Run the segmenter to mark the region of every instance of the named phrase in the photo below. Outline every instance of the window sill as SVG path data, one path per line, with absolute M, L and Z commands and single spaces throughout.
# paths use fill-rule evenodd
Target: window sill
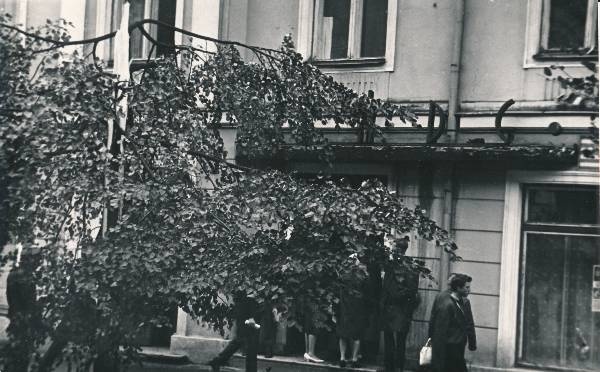
M 309 62 L 315 66 L 329 68 L 327 67 L 338 68 L 368 67 L 383 66 L 386 62 L 385 57 L 374 57 L 370 58 L 348 59 L 313 60 Z
M 547 61 L 593 61 L 598 60 L 598 56 L 597 52 L 588 54 L 581 54 L 565 52 L 540 52 L 532 56 L 533 60 L 542 62 Z

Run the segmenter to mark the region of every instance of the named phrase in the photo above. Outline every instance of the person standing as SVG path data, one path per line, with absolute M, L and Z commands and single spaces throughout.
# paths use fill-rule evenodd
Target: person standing
M 359 355 L 361 344 L 361 339 L 364 335 L 368 319 L 366 297 L 366 289 L 367 269 L 365 265 L 359 261 L 356 254 L 352 254 L 350 258 L 351 269 L 342 279 L 344 287 L 340 294 L 340 300 L 335 313 L 334 322 L 336 322 L 336 331 L 339 342 L 340 359 L 339 364 L 343 369 L 348 363 L 347 356 L 348 346 L 350 345 L 351 354 L 349 363 L 351 368 L 359 368 Z
M 36 334 L 42 327 L 41 311 L 37 302 L 35 284 L 33 275 L 39 260 L 36 254 L 27 249 L 22 252 L 20 260 L 12 268 L 7 278 L 7 287 L 6 291 L 8 306 L 8 317 L 10 322 L 7 331 L 9 338 L 9 342 L 4 351 L 5 357 L 5 369 L 10 372 L 24 372 L 28 370 L 30 359 L 34 351 Z
M 379 351 L 381 330 L 381 304 L 382 276 L 382 270 L 381 266 L 383 251 L 380 246 L 383 245 L 383 237 L 376 236 L 368 241 L 367 250 L 365 253 L 364 261 L 367 269 L 367 286 L 365 302 L 366 302 L 366 310 L 368 317 L 363 338 L 361 341 L 361 348 L 362 362 L 375 364 L 377 359 L 377 355 Z
M 467 372 L 464 355 L 466 346 L 468 341 L 470 350 L 476 350 L 474 324 L 470 304 L 466 299 L 470 293 L 471 277 L 464 274 L 452 274 L 449 280 L 449 289 L 437 295 L 433 305 L 429 326 L 429 334 L 432 346 L 432 372 Z
M 405 362 L 406 340 L 409 332 L 413 314 L 418 304 L 418 287 L 419 281 L 418 274 L 414 272 L 395 261 L 390 261 L 385 268 L 382 290 L 381 302 L 384 337 L 384 364 L 386 372 L 403 371 Z M 408 248 L 409 237 L 407 235 L 397 243 L 394 254 L 405 255 Z

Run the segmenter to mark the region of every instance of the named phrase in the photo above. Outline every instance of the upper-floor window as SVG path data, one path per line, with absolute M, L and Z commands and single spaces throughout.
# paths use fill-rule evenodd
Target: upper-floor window
M 84 34 L 86 38 L 102 35 L 114 31 L 119 27 L 122 16 L 124 0 L 109 0 L 105 1 L 87 0 L 85 12 L 85 29 Z M 182 0 L 129 0 L 129 24 L 144 19 L 154 19 L 166 24 L 181 27 L 183 15 Z M 168 54 L 172 50 L 169 46 L 180 43 L 180 34 L 174 33 L 172 29 L 147 23 L 144 28 L 152 37 L 160 43 L 152 50 L 151 57 Z M 151 43 L 137 30 L 131 33 L 129 50 L 131 59 L 146 59 L 151 51 Z M 110 65 L 113 59 L 114 49 L 114 37 L 97 45 L 96 56 L 105 60 Z M 91 51 L 91 45 L 87 48 Z
M 597 40 L 596 36 L 597 22 L 597 4 L 596 0 L 545 0 L 543 6 L 543 16 L 539 57 L 548 56 L 558 56 L 568 54 L 593 54 L 597 55 Z
M 348 59 L 366 57 L 385 57 L 387 18 L 387 0 L 323 0 L 318 2 L 317 15 L 318 24 L 314 31 L 313 55 L 317 59 Z
M 357 67 L 373 67 L 391 70 L 393 65 L 397 11 L 398 0 L 300 0 L 300 13 L 298 43 L 298 49 L 306 58 L 310 58 L 314 63 L 330 67 L 352 66 Z
M 130 24 L 137 21 L 148 18 L 157 20 L 168 25 L 175 26 L 177 1 L 175 0 L 131 0 L 129 19 Z M 172 29 L 158 25 L 148 25 L 146 28 L 152 37 L 159 43 L 153 52 L 153 56 L 161 56 L 169 53 L 173 50 L 168 46 L 176 44 L 174 38 L 175 34 Z M 150 42 L 138 31 L 133 31 L 130 37 L 130 57 L 134 59 L 139 58 L 147 58 L 150 51 Z
M 585 59 L 597 59 L 598 54 L 597 29 L 597 0 L 529 0 L 528 32 L 526 65 L 541 61 L 577 61 Z

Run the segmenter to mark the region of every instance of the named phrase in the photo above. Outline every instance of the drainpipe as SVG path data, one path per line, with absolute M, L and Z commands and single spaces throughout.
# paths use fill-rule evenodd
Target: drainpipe
M 456 116 L 459 107 L 460 69 L 465 12 L 465 0 L 455 0 L 454 28 L 451 59 L 449 73 L 448 124 L 448 129 L 447 142 L 455 143 L 457 139 L 457 130 L 458 128 Z M 443 188 L 443 210 L 442 227 L 450 233 L 452 232 L 455 209 L 455 204 L 453 200 L 456 193 L 455 163 L 452 163 L 450 167 L 444 167 L 443 176 L 445 180 Z M 449 256 L 446 252 L 441 252 L 440 261 L 439 280 L 441 289 L 445 289 L 445 284 L 450 272 L 450 263 Z
M 443 212 L 441 224 L 442 228 L 450 233 L 452 232 L 454 216 L 454 212 L 456 203 L 454 201 L 456 187 L 455 168 L 454 163 L 453 165 L 445 170 L 442 170 L 445 179 L 442 196 L 443 200 Z M 444 251 L 440 251 L 440 266 L 438 276 L 440 290 L 446 289 L 446 281 L 449 276 L 451 267 L 449 254 Z
M 460 65 L 461 61 L 465 8 L 465 0 L 455 0 L 454 27 L 454 31 L 452 45 L 452 52 L 450 64 L 448 109 L 448 136 L 449 142 L 456 142 L 457 126 L 456 114 L 459 107 Z

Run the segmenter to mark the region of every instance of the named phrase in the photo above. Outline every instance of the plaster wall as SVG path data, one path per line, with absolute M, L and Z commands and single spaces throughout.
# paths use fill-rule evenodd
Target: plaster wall
M 284 1 L 274 0 L 248 0 L 248 5 L 247 12 L 248 16 L 247 29 L 247 43 L 251 45 L 256 45 L 275 49 L 279 48 L 285 34 L 291 33 L 293 41 L 297 42 L 298 12 L 299 7 L 298 0 L 288 0 Z
M 545 78 L 541 66 L 524 68 L 528 15 L 528 1 L 520 0 L 490 1 L 465 0 L 459 101 L 463 103 L 478 103 L 464 109 L 471 111 L 486 108 L 497 109 L 501 103 L 510 98 L 536 106 L 553 100 L 560 92 L 559 84 Z M 398 0 L 394 69 L 390 72 L 372 70 L 368 73 L 357 68 L 332 68 L 324 69 L 338 80 L 361 92 L 372 88 L 379 97 L 397 102 L 418 102 L 432 100 L 443 102 L 448 100 L 449 73 L 455 24 L 455 14 L 456 0 Z M 230 3 L 228 20 L 229 38 L 267 47 L 277 47 L 285 33 L 292 32 L 295 41 L 298 24 L 298 0 L 284 2 L 273 0 L 245 0 Z M 569 73 L 579 77 L 587 72 L 584 67 L 568 67 Z
M 46 19 L 54 20 L 60 17 L 61 1 L 59 0 L 28 0 L 27 2 L 28 12 L 27 10 L 26 23 L 27 27 L 45 24 Z
M 448 70 L 452 48 L 453 12 L 453 0 L 430 1 L 416 0 L 400 0 L 398 4 L 398 17 L 397 22 L 394 71 L 390 73 L 389 94 L 389 99 L 393 101 L 448 101 Z
M 450 272 L 462 272 L 473 276 L 471 300 L 474 313 L 478 343 L 478 351 L 473 353 L 467 351 L 466 357 L 469 362 L 481 366 L 495 366 L 498 325 L 500 266 L 505 180 L 505 171 L 500 169 L 472 169 L 458 167 L 455 173 L 455 181 L 452 201 L 453 209 L 453 227 L 451 231 L 459 247 L 458 254 L 462 257 L 462 261 L 451 263 Z M 407 254 L 422 259 L 432 271 L 435 282 L 422 278 L 420 282 L 420 304 L 415 313 L 408 340 L 407 355 L 409 359 L 417 359 L 420 348 L 427 341 L 428 323 L 434 299 L 441 289 L 446 289 L 445 279 L 439 277 L 440 267 L 440 255 L 444 254 L 433 244 L 413 238 Z M 399 198 L 409 207 L 420 206 L 426 210 L 428 216 L 439 223 L 443 221 L 444 195 L 445 188 L 442 169 L 435 170 L 430 179 L 430 183 L 424 182 L 424 174 L 415 167 L 407 164 L 397 167 L 397 183 L 396 188 Z

